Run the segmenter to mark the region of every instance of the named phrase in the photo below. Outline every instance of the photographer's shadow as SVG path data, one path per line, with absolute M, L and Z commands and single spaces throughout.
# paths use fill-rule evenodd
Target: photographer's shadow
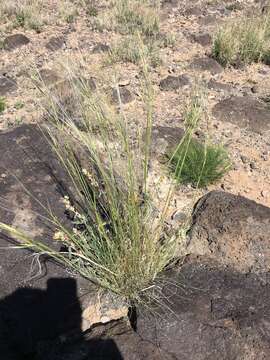
M 49 360 L 72 359 L 71 353 L 77 352 L 75 359 L 107 360 L 121 360 L 123 359 L 115 343 L 112 339 L 93 339 L 86 341 L 81 330 L 81 316 L 82 310 L 77 295 L 77 289 L 76 280 L 69 278 L 53 278 L 48 280 L 46 290 L 27 288 L 20 288 L 10 295 L 0 301 L 0 358 L 4 360 Z M 82 357 L 79 357 L 78 352 L 82 353 Z

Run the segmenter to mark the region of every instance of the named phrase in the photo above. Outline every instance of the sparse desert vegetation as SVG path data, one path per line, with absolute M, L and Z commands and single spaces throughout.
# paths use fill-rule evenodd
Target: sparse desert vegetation
M 130 62 L 136 64 L 140 64 L 142 55 L 146 58 L 149 64 L 154 67 L 160 65 L 161 61 L 158 44 L 155 42 L 148 42 L 144 43 L 142 39 L 137 35 L 130 36 L 125 38 L 112 46 L 111 50 L 108 57 L 108 63 L 123 62 Z
M 153 4 L 149 1 L 135 0 L 136 1 L 126 0 L 116 0 L 116 8 L 115 17 L 120 31 L 126 33 L 133 34 L 139 31 L 142 35 L 147 36 L 156 36 L 159 32 L 160 28 L 159 11 L 160 4 Z
M 269 5 L 255 0 L 172 0 L 60 0 L 7 0 L 0 5 L 0 264 L 0 358 L 19 360 L 102 359 L 133 360 L 172 359 L 216 360 L 218 353 L 221 360 L 253 360 L 270 358 L 270 349 L 265 328 L 270 320 L 269 307 L 270 151 L 270 88 Z
M 262 61 L 266 63 L 270 63 L 270 14 L 268 11 L 265 15 L 257 16 L 251 16 L 241 17 L 227 23 L 218 31 L 215 37 L 213 47 L 213 55 L 221 65 L 225 66 L 231 65 L 234 66 L 238 66 L 242 64 L 248 64 L 255 62 Z
M 4 98 L 0 97 L 0 115 L 6 108 L 6 103 Z

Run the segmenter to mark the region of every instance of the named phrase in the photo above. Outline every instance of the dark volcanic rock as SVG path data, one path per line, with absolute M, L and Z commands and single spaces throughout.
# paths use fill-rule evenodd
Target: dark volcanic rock
M 207 15 L 200 18 L 199 19 L 199 24 L 207 26 L 208 25 L 212 25 L 216 23 L 217 22 L 217 18 L 215 14 L 211 15 Z
M 217 120 L 233 123 L 241 128 L 247 128 L 255 132 L 262 132 L 270 129 L 270 111 L 268 105 L 250 96 L 240 97 L 234 96 L 227 99 L 221 101 L 213 107 L 213 114 Z
M 62 48 L 65 44 L 65 37 L 63 36 L 60 36 L 56 37 L 52 37 L 45 46 L 48 50 L 55 51 L 56 51 Z
M 10 247 L 17 244 L 14 239 L 1 231 L 0 238 L 0 357 L 4 359 L 21 359 L 33 351 L 35 346 L 40 339 L 53 337 L 74 328 L 80 329 L 80 305 L 77 298 L 79 294 L 83 295 L 82 289 L 86 286 L 87 282 L 80 278 L 74 279 L 63 267 L 58 265 L 44 256 L 37 257 L 31 252 Z M 0 149 L 1 153 L 0 164 L 0 221 L 20 229 L 32 238 L 39 240 L 53 248 L 59 250 L 61 244 L 51 240 L 54 230 L 49 222 L 45 218 L 49 216 L 41 204 L 50 209 L 62 222 L 68 226 L 64 213 L 64 207 L 61 201 L 62 197 L 67 191 L 64 184 L 59 179 L 65 178 L 63 172 L 43 135 L 34 126 L 24 125 L 8 132 L 0 133 Z
M 169 355 L 164 353 L 153 344 L 142 339 L 133 331 L 126 321 L 120 321 L 104 325 L 95 327 L 92 331 L 84 335 L 84 338 L 78 339 L 71 343 L 67 343 L 56 345 L 48 343 L 41 344 L 39 360 L 87 360 L 150 360 L 162 360 L 164 359 L 171 360 L 175 359 Z
M 184 134 L 184 130 L 183 129 L 178 127 L 158 126 L 154 126 L 152 130 L 152 153 L 156 155 L 164 155 L 171 150 L 177 146 L 181 140 Z
M 203 46 L 207 46 L 211 45 L 212 41 L 212 37 L 207 33 L 202 33 L 200 34 L 195 34 L 191 36 L 192 40 L 193 40 Z
M 184 75 L 174 76 L 170 75 L 167 77 L 161 80 L 159 85 L 161 90 L 167 91 L 170 90 L 176 90 L 191 83 L 190 82 L 189 77 L 183 74 Z
M 5 360 L 42 359 L 37 353 L 40 344 L 52 341 L 55 344 L 62 343 L 64 338 L 70 338 L 70 332 L 77 334 L 77 339 L 82 337 L 82 330 L 87 329 L 96 322 L 103 322 L 103 319 L 116 319 L 120 309 L 122 317 L 126 315 L 125 309 L 118 300 L 110 294 L 101 297 L 96 286 L 89 281 L 73 274 L 65 268 L 46 256 L 21 249 L 13 248 L 19 244 L 4 232 L 0 230 L 0 358 Z M 65 247 L 59 242 L 53 240 L 52 236 L 55 230 L 51 223 L 46 219 L 49 215 L 48 210 L 57 217 L 63 226 L 71 227 L 72 225 L 65 215 L 65 208 L 62 201 L 63 195 L 68 194 L 72 200 L 74 192 L 70 191 L 72 185 L 58 161 L 41 131 L 33 125 L 24 125 L 11 131 L 0 133 L 0 216 L 1 222 L 14 226 L 22 231 L 31 238 L 39 241 L 57 251 L 66 251 Z M 100 316 L 96 315 L 99 310 Z M 43 356 L 48 355 L 46 351 Z
M 133 101 L 133 96 L 129 89 L 125 86 L 119 86 L 119 90 L 121 102 L 124 104 L 126 104 L 132 101 Z M 119 104 L 118 93 L 117 89 L 114 88 L 112 91 L 112 96 L 111 94 L 112 100 L 112 102 L 115 104 Z
M 0 76 L 0 96 L 2 96 L 6 95 L 11 92 L 16 90 L 17 88 L 17 84 L 16 80 L 9 78 L 5 76 Z
M 158 346 L 162 353 L 167 354 L 174 359 L 189 360 L 267 360 L 270 356 L 270 333 L 269 329 L 270 321 L 270 288 L 269 281 L 266 286 L 259 277 L 251 274 L 245 275 L 227 270 L 220 270 L 217 265 L 204 258 L 195 260 L 191 259 L 177 270 L 171 272 L 168 283 L 163 290 L 163 295 L 168 299 L 168 303 L 171 309 L 171 313 L 164 313 L 165 310 L 157 310 L 155 315 L 139 311 L 137 321 L 137 331 L 141 338 Z M 266 276 L 270 280 L 269 272 Z
M 197 6 L 192 6 L 194 7 L 191 7 L 185 10 L 185 11 L 184 15 L 189 17 L 192 16 L 199 16 L 203 15 L 204 12 L 203 11 L 201 7 Z
M 264 273 L 270 271 L 270 243 L 269 239 L 270 229 L 270 208 L 264 206 L 243 197 L 234 195 L 224 192 L 213 191 L 206 195 L 198 202 L 193 215 L 193 223 L 189 235 L 190 240 L 188 252 L 192 254 L 207 255 L 212 257 L 222 265 L 231 267 L 240 272 L 247 273 L 251 272 Z
M 161 6 L 163 7 L 161 8 L 174 8 L 178 6 L 179 4 L 179 0 L 162 0 Z
M 215 81 L 217 80 L 211 79 L 208 83 L 207 85 L 209 89 L 214 90 L 221 91 L 225 91 L 229 92 L 232 91 L 233 88 L 232 85 L 224 83 L 219 82 Z
M 44 84 L 44 85 L 49 86 L 57 82 L 61 79 L 59 75 L 54 71 L 50 69 L 44 68 L 39 71 L 39 76 L 41 80 Z
M 3 45 L 6 50 L 13 50 L 29 43 L 31 43 L 30 42 L 29 38 L 22 34 L 13 34 L 15 35 L 11 35 L 5 38 Z
M 94 53 L 99 53 L 106 52 L 110 51 L 110 47 L 108 45 L 101 43 L 99 43 L 95 45 L 92 51 Z
M 59 119 L 63 121 L 72 120 L 80 130 L 85 131 L 86 129 L 85 122 L 83 118 L 79 103 L 77 98 L 74 94 L 74 86 L 78 87 L 78 89 L 82 88 L 84 92 L 84 90 L 91 91 L 95 91 L 97 87 L 94 78 L 74 78 L 70 80 L 68 78 L 58 82 L 51 87 L 51 92 L 57 101 L 57 110 Z M 49 114 L 50 109 L 47 109 Z
M 61 179 L 65 178 L 64 173 L 52 151 L 48 143 L 35 126 L 24 125 L 8 132 L 0 133 L 0 149 L 1 153 L 0 164 L 0 202 L 2 206 L 0 208 L 0 216 L 1 222 L 18 227 L 33 238 L 38 239 L 42 238 L 43 241 L 56 249 L 60 249 L 60 244 L 51 240 L 54 229 L 52 229 L 50 223 L 43 218 L 49 216 L 41 205 L 50 206 L 54 214 L 63 220 L 63 224 L 67 224 L 64 214 L 65 208 L 61 201 L 64 194 L 67 194 L 68 190 Z M 19 264 L 26 254 L 17 250 L 5 251 L 5 256 L 1 256 L 1 268 L 5 275 L 0 281 L 1 297 L 9 293 L 16 289 L 19 284 L 22 285 L 29 276 L 30 263 L 33 260 L 28 258 L 26 263 Z M 0 236 L 1 246 L 7 246 L 7 238 Z M 7 207 L 10 211 L 6 211 Z
M 193 62 L 192 62 L 190 66 L 191 68 L 192 69 L 204 71 L 208 71 L 213 75 L 220 73 L 224 70 L 223 69 L 221 65 L 213 59 L 208 57 L 204 57 L 206 58 L 195 58 Z

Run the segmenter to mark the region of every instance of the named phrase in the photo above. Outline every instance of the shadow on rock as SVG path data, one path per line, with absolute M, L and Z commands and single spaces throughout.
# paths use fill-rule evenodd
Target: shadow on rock
M 122 357 L 114 341 L 108 338 L 104 339 L 99 339 L 94 337 L 90 339 L 85 339 L 84 335 L 81 331 L 81 307 L 77 295 L 77 289 L 76 280 L 69 278 L 50 278 L 47 283 L 47 289 L 44 290 L 31 288 L 19 288 L 10 295 L 5 297 L 0 303 L 0 355 L 1 359 L 10 360 L 36 360 L 40 360 L 51 359 L 49 360 L 72 359 L 76 360 L 85 359 L 110 359 L 121 360 Z

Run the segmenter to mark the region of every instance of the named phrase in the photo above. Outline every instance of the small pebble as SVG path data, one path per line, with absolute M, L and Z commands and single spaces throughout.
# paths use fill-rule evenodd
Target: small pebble
M 248 163 L 249 159 L 244 155 L 241 155 L 240 157 L 241 161 L 245 164 Z
M 257 165 L 253 162 L 250 163 L 250 167 L 253 171 L 254 170 L 258 169 Z

